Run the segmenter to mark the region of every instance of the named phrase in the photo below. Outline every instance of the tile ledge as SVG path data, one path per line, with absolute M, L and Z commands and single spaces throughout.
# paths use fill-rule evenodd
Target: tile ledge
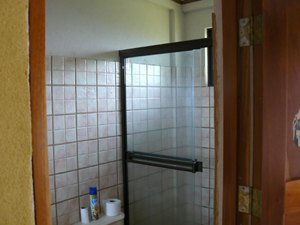
M 94 221 L 89 221 L 91 222 L 87 224 L 96 225 L 108 225 L 119 221 L 123 219 L 124 219 L 125 216 L 123 212 L 120 215 L 116 216 L 106 216 L 105 214 L 101 213 L 100 214 L 100 218 L 98 220 Z M 84 222 L 83 224 L 80 220 L 80 222 L 73 224 L 76 225 L 86 225 Z

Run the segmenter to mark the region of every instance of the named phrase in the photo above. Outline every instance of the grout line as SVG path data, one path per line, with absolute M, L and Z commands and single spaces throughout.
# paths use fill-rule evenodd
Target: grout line
M 78 104 L 77 93 L 77 86 L 78 88 L 77 81 L 77 60 L 79 59 L 75 58 L 74 57 L 75 63 L 75 117 L 76 139 L 76 148 L 77 166 L 76 170 L 77 172 L 77 192 L 78 204 L 80 210 L 81 204 L 81 203 L 79 195 L 79 162 L 78 145 L 78 122 L 77 118 L 78 114 L 77 109 Z M 79 219 L 80 217 L 81 216 L 79 212 Z
M 54 144 L 55 143 L 54 138 L 54 106 L 53 89 L 53 64 L 52 66 L 53 61 L 53 57 L 51 56 L 50 55 L 51 71 L 51 102 L 52 110 L 51 114 L 52 120 L 52 144 Z M 55 164 L 56 166 L 55 159 L 55 148 L 53 145 L 53 171 L 54 189 L 54 199 L 56 215 L 55 220 L 56 218 L 56 223 L 58 223 L 58 213 L 56 201 L 56 194 L 57 196 L 56 189 L 56 175 Z

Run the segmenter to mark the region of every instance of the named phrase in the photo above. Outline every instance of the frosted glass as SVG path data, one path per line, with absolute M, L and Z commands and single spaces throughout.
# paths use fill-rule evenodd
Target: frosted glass
M 201 71 L 201 54 L 200 50 L 193 51 L 129 58 L 126 62 L 127 123 L 128 139 L 128 151 L 135 151 L 195 159 L 196 152 L 197 159 L 201 161 L 201 154 L 197 153 L 195 148 L 196 143 L 201 145 L 202 129 L 195 129 L 195 125 L 200 128 L 202 120 L 196 105 L 201 101 L 201 93 L 198 89 L 202 86 Z M 192 173 L 132 163 L 128 163 L 130 225 L 152 225 L 201 224 L 201 221 L 194 221 L 202 211 L 194 204 L 201 202 L 201 187 L 196 185 L 196 179 L 199 179 L 200 173 L 196 175 Z

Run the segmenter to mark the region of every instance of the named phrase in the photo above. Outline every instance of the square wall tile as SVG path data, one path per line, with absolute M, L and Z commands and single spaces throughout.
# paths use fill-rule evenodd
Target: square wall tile
M 115 66 L 116 68 L 116 63 L 114 62 L 108 62 L 106 63 L 107 67 L 107 71 L 106 69 L 107 73 L 115 73 L 116 72 L 115 68 L 116 70 Z
M 67 162 L 66 158 L 62 158 L 64 159 L 59 159 L 55 160 L 55 173 L 57 173 L 66 172 L 67 170 Z
M 96 60 L 88 59 L 86 61 L 86 71 L 91 72 L 96 72 Z
M 97 60 L 97 72 L 106 72 L 106 61 Z
M 88 132 L 87 127 L 79 127 L 81 128 L 77 128 L 77 137 L 78 141 L 80 141 L 88 139 Z
M 107 78 L 106 73 L 97 73 L 97 84 L 100 85 L 104 85 L 102 86 L 106 85 L 106 80 Z
M 53 121 L 54 123 L 53 122 L 54 126 L 54 130 L 60 130 L 65 129 L 65 116 L 61 115 L 63 116 L 53 116 Z
M 107 73 L 107 80 L 106 84 L 109 85 L 113 86 L 116 85 L 116 75 L 113 73 Z
M 66 129 L 65 132 L 65 136 L 66 142 L 75 142 L 76 140 L 76 130 L 75 128 L 73 129 Z
M 65 100 L 63 103 L 64 108 L 64 112 L 67 114 L 74 113 L 76 112 L 75 104 L 75 100 Z
M 65 81 L 65 85 L 75 85 L 75 72 L 71 71 L 65 71 L 64 77 Z
M 61 144 L 66 142 L 65 130 L 55 130 L 54 133 L 54 144 Z
M 56 100 L 63 100 L 64 98 L 64 87 L 62 86 L 54 86 L 53 89 L 53 99 Z
M 75 71 L 75 58 L 67 57 L 65 58 L 64 59 L 64 67 L 65 65 L 64 70 L 67 71 Z
M 69 157 L 76 156 L 77 154 L 77 143 L 73 143 L 71 144 L 67 144 L 65 145 L 66 149 L 66 153 L 67 157 Z
M 78 168 L 77 163 L 77 156 L 73 157 L 70 157 L 66 158 L 66 171 L 76 170 Z
M 64 70 L 64 57 L 52 56 L 52 70 Z
M 53 70 L 52 73 L 52 84 L 55 85 L 63 85 L 64 83 L 64 71 Z
M 64 96 L 65 94 L 64 99 L 67 100 L 75 100 L 75 86 L 66 86 L 68 87 L 64 87 Z
M 76 72 L 76 84 L 79 85 L 85 85 L 87 84 L 86 73 L 87 72 Z
M 107 88 L 105 87 L 99 86 L 98 89 L 98 99 L 106 99 L 107 97 Z
M 83 72 L 87 71 L 86 70 L 86 60 L 84 59 L 80 59 L 76 58 L 76 71 Z
M 96 99 L 97 97 L 96 87 L 90 86 L 92 87 L 88 86 L 90 87 L 87 87 L 87 99 Z
M 88 107 L 87 100 L 77 100 L 77 113 L 81 113 L 86 112 L 88 111 Z
M 87 72 L 86 77 L 87 81 L 87 85 L 96 85 L 96 73 L 94 72 L 95 73 L 89 72 Z

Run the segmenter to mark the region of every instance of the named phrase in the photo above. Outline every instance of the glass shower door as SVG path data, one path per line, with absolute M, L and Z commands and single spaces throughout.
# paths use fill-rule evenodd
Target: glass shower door
M 197 85 L 201 84 L 200 69 L 200 49 L 191 51 L 127 58 L 125 73 L 126 96 L 127 142 L 128 178 L 128 196 L 130 225 L 158 225 L 195 224 L 195 192 L 198 196 L 200 191 L 195 189 L 195 171 L 202 171 L 202 163 L 195 159 L 195 143 L 201 141 L 201 129 L 195 128 L 195 103 L 201 101 L 201 97 L 197 94 Z M 198 138 L 195 139 L 195 131 Z

